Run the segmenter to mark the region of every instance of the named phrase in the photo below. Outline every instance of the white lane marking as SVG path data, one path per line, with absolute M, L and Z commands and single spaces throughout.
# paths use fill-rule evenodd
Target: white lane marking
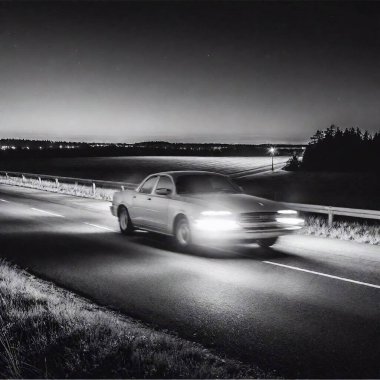
M 10 202 L 4 199 L 0 199 L 1 202 L 10 203 Z
M 118 232 L 117 231 L 111 228 L 103 226 L 90 223 L 84 222 L 82 223 L 86 225 L 87 225 L 101 229 L 114 232 Z
M 261 261 L 264 263 L 268 264 L 282 267 L 293 270 L 300 271 L 317 275 L 330 278 L 339 280 L 356 284 L 374 288 L 379 289 L 380 289 L 380 285 L 373 284 L 354 280 L 342 277 L 327 274 L 319 272 L 309 270 L 297 267 L 281 264 L 269 261 Z
M 40 212 L 54 216 L 59 217 L 65 218 L 63 217 L 65 216 L 58 214 L 48 211 L 46 211 L 41 209 L 35 208 L 31 208 L 32 210 Z

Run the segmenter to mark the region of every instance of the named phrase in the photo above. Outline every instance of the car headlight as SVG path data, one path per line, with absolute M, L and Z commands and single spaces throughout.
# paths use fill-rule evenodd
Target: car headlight
M 304 223 L 304 220 L 300 218 L 294 217 L 277 217 L 276 220 L 277 222 L 285 224 L 294 225 L 300 225 Z
M 295 215 L 299 213 L 298 212 L 294 210 L 280 210 L 276 212 L 280 214 L 293 215 L 291 214 Z
M 208 216 L 225 216 L 233 214 L 229 211 L 203 211 L 202 210 L 201 215 Z
M 235 219 L 231 217 L 232 213 L 229 211 L 202 211 L 199 218 L 195 220 L 194 225 L 195 228 L 204 231 L 227 231 L 234 230 L 240 228 L 240 226 Z
M 194 223 L 195 228 L 196 228 L 203 231 L 228 231 L 235 230 L 241 227 L 239 225 L 235 220 L 226 219 L 210 218 L 199 218 L 201 219 L 197 219 Z

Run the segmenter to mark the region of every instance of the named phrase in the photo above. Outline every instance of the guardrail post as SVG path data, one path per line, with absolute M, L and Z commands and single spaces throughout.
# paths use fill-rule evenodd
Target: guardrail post
M 92 184 L 93 197 L 94 196 L 96 195 L 96 185 L 94 181 Z
M 329 207 L 328 210 L 328 226 L 331 227 L 332 227 L 333 223 L 333 212 L 332 207 Z

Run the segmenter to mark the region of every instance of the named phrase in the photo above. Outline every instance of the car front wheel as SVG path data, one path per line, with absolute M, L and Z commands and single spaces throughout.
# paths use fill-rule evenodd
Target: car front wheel
M 257 242 L 257 243 L 260 247 L 267 248 L 268 248 L 272 246 L 277 242 L 278 238 L 279 237 L 276 237 L 272 238 L 267 238 L 259 239 Z
M 175 226 L 174 237 L 174 238 L 177 248 L 183 251 L 189 249 L 192 245 L 190 225 L 188 221 L 185 217 L 181 217 L 183 218 L 179 219 Z
M 120 230 L 123 234 L 128 235 L 132 234 L 134 230 L 127 208 L 123 207 L 121 207 L 118 213 L 119 224 Z

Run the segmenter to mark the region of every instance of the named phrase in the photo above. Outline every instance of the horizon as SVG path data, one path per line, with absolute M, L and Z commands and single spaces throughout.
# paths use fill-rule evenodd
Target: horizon
M 161 143 L 174 144 L 205 145 L 245 145 L 260 146 L 269 145 L 300 146 L 307 145 L 307 143 L 302 144 L 296 143 L 275 143 L 271 142 L 257 143 L 231 143 L 218 141 L 214 142 L 201 142 L 197 141 L 193 142 L 175 141 L 159 140 L 148 140 L 132 142 L 125 142 L 103 141 L 94 141 L 90 140 L 86 141 L 82 141 L 66 139 L 67 140 L 45 139 L 23 138 L 5 137 L 1 137 L 0 141 L 7 140 L 23 141 L 53 143 L 63 143 L 86 144 L 97 144 L 120 145 L 133 145 L 147 143 Z
M 4 134 L 4 137 L 0 137 L 0 140 L 29 140 L 40 141 L 63 142 L 63 141 L 75 143 L 84 143 L 88 144 L 92 143 L 107 144 L 136 144 L 150 142 L 164 142 L 172 144 L 218 144 L 241 145 L 307 145 L 311 139 L 293 142 L 291 141 L 270 141 L 266 140 L 258 141 L 253 140 L 248 142 L 245 140 L 240 141 L 222 140 L 217 140 L 213 141 L 206 139 L 200 140 L 195 138 L 193 139 L 188 139 L 187 141 L 179 139 L 161 139 L 152 137 L 152 139 L 123 141 L 119 141 L 97 138 L 92 139 L 89 137 L 81 140 L 74 137 L 66 136 L 54 138 L 33 136 L 31 137 L 10 137 Z

